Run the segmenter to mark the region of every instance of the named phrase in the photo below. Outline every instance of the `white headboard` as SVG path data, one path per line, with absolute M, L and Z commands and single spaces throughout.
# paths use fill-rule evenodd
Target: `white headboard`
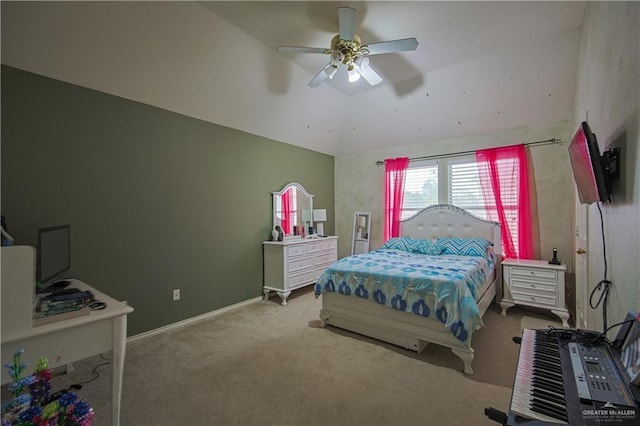
M 494 242 L 494 251 L 497 255 L 501 254 L 501 237 L 500 224 L 496 222 L 488 221 L 479 218 L 465 210 L 450 204 L 439 204 L 430 206 L 422 210 L 414 216 L 401 222 L 401 229 L 400 234 L 407 237 L 432 239 L 440 237 L 481 237 Z

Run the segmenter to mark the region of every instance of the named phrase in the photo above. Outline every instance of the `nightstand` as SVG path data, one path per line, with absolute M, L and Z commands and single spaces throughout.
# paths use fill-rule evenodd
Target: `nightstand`
M 555 265 L 543 260 L 517 259 L 504 259 L 502 263 L 504 290 L 503 298 L 500 303 L 502 310 L 502 315 L 506 315 L 507 309 L 515 305 L 522 305 L 548 309 L 562 319 L 563 327 L 568 327 L 569 312 L 566 308 L 565 297 L 565 280 L 566 264 Z

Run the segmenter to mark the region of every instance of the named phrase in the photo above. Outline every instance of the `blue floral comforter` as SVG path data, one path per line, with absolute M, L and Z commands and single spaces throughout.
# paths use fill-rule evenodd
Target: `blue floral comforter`
M 377 303 L 401 311 L 409 312 L 439 321 L 460 341 L 470 347 L 472 333 L 483 324 L 476 302 L 477 289 L 493 274 L 493 263 L 482 257 L 476 256 L 442 255 L 427 255 L 392 249 L 379 249 L 366 253 L 342 258 L 328 268 L 315 284 L 314 290 L 316 298 L 327 291 L 372 300 Z

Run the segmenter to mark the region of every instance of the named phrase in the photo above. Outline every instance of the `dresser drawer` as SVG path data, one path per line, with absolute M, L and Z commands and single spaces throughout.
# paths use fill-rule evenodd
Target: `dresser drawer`
M 537 294 L 545 296 L 555 296 L 557 292 L 557 284 L 554 282 L 549 282 L 530 280 L 518 278 L 513 278 L 511 281 L 511 288 L 513 292 L 524 291 L 528 293 Z
M 336 242 L 335 238 L 330 240 L 320 240 L 312 242 L 307 244 L 306 248 L 308 254 L 313 254 L 325 251 L 336 251 Z
M 337 260 L 336 254 L 334 253 L 324 253 L 324 254 L 317 255 L 315 264 L 318 265 L 327 264 L 327 266 Z
M 316 277 L 314 271 L 310 271 L 304 273 L 293 275 L 288 276 L 288 289 L 292 289 L 298 286 L 310 283 L 316 281 Z
M 515 303 L 519 303 L 528 305 L 532 305 L 552 307 L 557 307 L 557 297 L 550 295 L 544 295 L 529 293 L 514 292 L 512 294 L 513 300 Z
M 287 268 L 287 272 L 293 273 L 307 269 L 312 269 L 314 264 L 313 258 L 301 258 L 303 259 L 292 260 L 288 262 Z
M 305 253 L 305 245 L 303 244 L 295 244 L 297 245 L 292 245 L 286 248 L 288 258 L 293 258 L 304 255 Z
M 511 267 L 510 270 L 512 277 L 532 277 L 540 279 L 546 279 L 556 281 L 557 279 L 557 271 L 554 269 L 540 269 L 521 267 Z

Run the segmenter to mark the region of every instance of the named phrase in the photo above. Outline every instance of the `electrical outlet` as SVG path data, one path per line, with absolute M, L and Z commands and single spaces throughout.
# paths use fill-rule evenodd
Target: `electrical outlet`
M 174 289 L 172 294 L 173 300 L 173 301 L 177 301 L 180 300 L 180 289 Z

